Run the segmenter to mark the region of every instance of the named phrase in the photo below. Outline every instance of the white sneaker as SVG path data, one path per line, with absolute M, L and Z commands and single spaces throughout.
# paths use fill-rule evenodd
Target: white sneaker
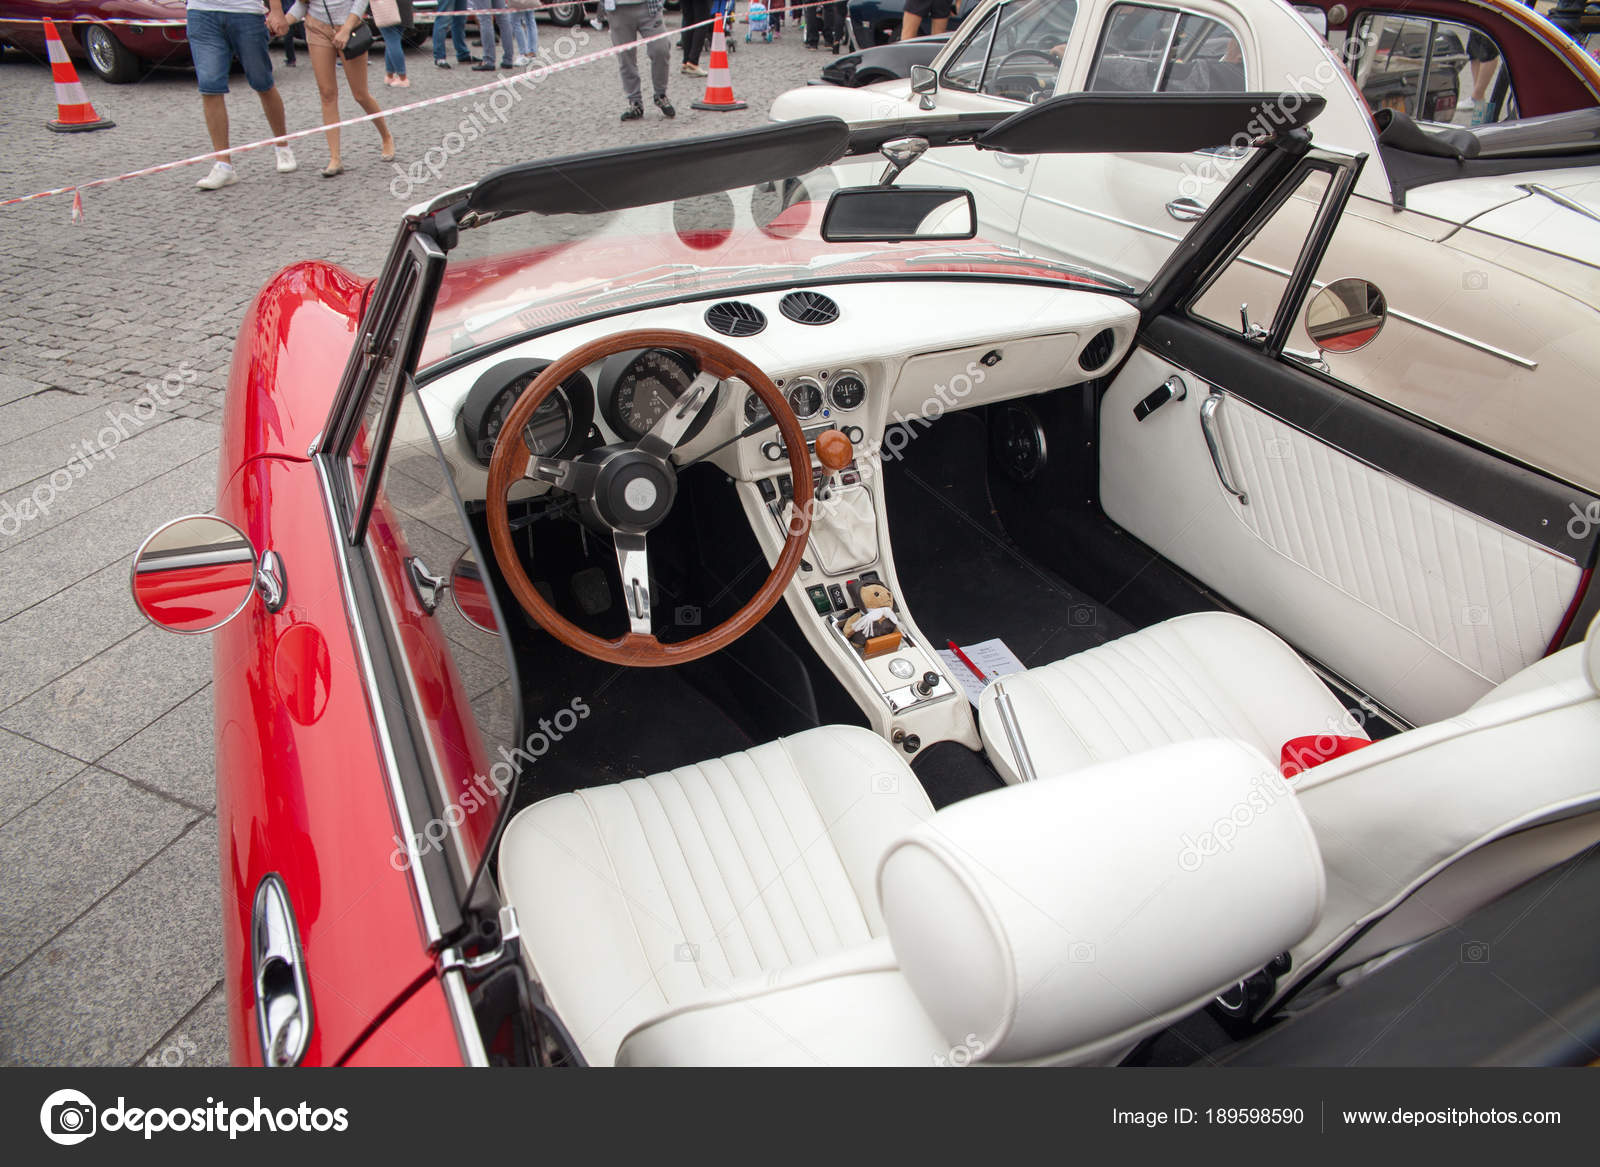
M 237 183 L 238 177 L 235 170 L 230 164 L 218 161 L 214 164 L 210 172 L 195 184 L 197 188 L 203 190 L 215 190 Z
M 1455 107 L 1457 111 L 1464 112 L 1470 112 L 1476 109 L 1476 102 L 1470 97 L 1464 97 L 1459 99 Z
M 298 164 L 290 147 L 289 146 L 275 147 L 276 161 L 276 168 L 279 173 L 291 173 L 297 170 Z

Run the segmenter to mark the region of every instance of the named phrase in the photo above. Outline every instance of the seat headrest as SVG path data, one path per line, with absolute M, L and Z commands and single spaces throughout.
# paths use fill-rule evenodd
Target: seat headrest
M 927 1012 L 952 1044 L 978 1041 L 985 1061 L 1086 1060 L 1127 1046 L 1178 1018 L 1304 938 L 1320 914 L 1324 891 L 1323 865 L 1309 825 L 1278 769 L 1255 749 L 1235 741 L 1200 740 L 1152 750 L 1055 779 L 1009 787 L 946 807 L 893 845 L 879 865 L 878 887 L 885 923 L 900 968 Z
M 1600 616 L 1597 616 L 1590 626 L 1585 638 L 1584 647 L 1584 670 L 1591 686 L 1600 692 Z

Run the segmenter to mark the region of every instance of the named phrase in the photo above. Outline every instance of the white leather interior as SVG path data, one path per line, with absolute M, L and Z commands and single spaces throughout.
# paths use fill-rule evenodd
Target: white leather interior
M 1581 573 L 1570 561 L 1401 482 L 1277 420 L 1237 397 L 1228 396 L 1218 412 L 1222 458 L 1250 502 L 1242 506 L 1222 487 L 1203 438 L 1198 413 L 1211 387 L 1193 374 L 1143 349 L 1134 352 L 1103 400 L 1101 490 L 1105 511 L 1114 521 L 1311 655 L 1414 723 L 1421 724 L 1457 714 L 1519 668 L 1539 660 L 1565 613 Z M 1137 422 L 1132 406 L 1174 373 L 1186 381 L 1187 395 Z
M 891 943 L 904 975 L 948 1041 L 981 1044 L 986 1062 L 1085 1061 L 1125 1048 L 1299 942 L 1322 909 L 1323 877 L 1315 840 L 1289 788 L 1266 757 L 1241 743 L 1211 739 L 1150 751 L 1080 772 L 1070 780 L 1020 785 L 955 803 L 896 843 L 882 862 L 878 882 Z M 1224 845 L 1202 854 L 1196 842 L 1243 817 Z
M 1294 970 L 1279 985 L 1285 991 L 1306 975 L 1331 976 L 1372 952 L 1369 945 L 1343 952 L 1354 936 L 1381 919 L 1393 943 L 1409 943 L 1443 927 L 1527 877 L 1522 859 L 1478 863 L 1455 885 L 1436 884 L 1437 895 L 1416 895 L 1449 868 L 1488 844 L 1600 808 L 1600 625 L 1597 619 L 1583 645 L 1569 648 L 1517 674 L 1459 716 L 1401 733 L 1315 767 L 1295 779 L 1298 801 L 1316 834 L 1327 872 L 1327 903 L 1317 927 L 1293 950 Z M 1161 623 L 1050 666 L 1006 679 L 1023 735 L 1041 778 L 1074 773 L 1085 756 L 1148 749 L 1154 736 L 1202 738 L 1204 724 L 1259 745 L 1271 758 L 1291 736 L 1328 733 L 1358 736 L 1359 731 L 1286 643 L 1237 617 L 1209 613 Z M 1009 764 L 1010 753 L 989 691 L 980 712 L 984 737 L 997 763 Z M 1403 903 L 1408 913 L 1388 918 Z
M 877 516 L 871 491 L 863 485 L 832 487 L 826 497 L 815 501 L 809 547 L 817 565 L 828 576 L 843 575 L 873 564 L 878 560 Z
M 640 1021 L 728 985 L 861 945 L 884 933 L 873 882 L 878 860 L 894 839 L 933 812 L 927 796 L 895 748 L 876 734 L 856 727 L 824 727 L 668 773 L 556 796 L 521 811 L 506 828 L 500 855 L 501 888 L 518 915 L 530 966 L 591 1065 L 610 1065 L 623 1036 Z
M 1288 645 L 1267 629 L 1233 614 L 1211 612 L 1178 617 L 1004 681 L 1036 771 L 1042 779 L 1170 743 L 1222 736 L 1245 742 L 1276 763 L 1283 744 L 1295 736 L 1323 734 L 1366 736 L 1335 697 Z M 1008 781 L 1018 781 L 1011 748 L 995 709 L 995 690 L 985 690 L 979 702 L 980 731 L 992 762 Z

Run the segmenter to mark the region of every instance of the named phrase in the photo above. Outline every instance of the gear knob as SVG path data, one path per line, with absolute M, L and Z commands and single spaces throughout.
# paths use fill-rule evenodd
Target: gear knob
M 814 448 L 819 461 L 825 469 L 831 473 L 836 473 L 848 466 L 854 457 L 854 448 L 850 438 L 839 429 L 828 429 L 819 434 L 815 440 Z

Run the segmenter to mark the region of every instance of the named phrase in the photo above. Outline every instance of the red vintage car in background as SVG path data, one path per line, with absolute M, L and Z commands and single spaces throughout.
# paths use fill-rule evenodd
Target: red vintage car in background
M 70 57 L 88 64 L 97 75 L 114 84 L 135 81 L 156 65 L 184 65 L 190 62 L 185 23 L 187 10 L 181 0 L 0 0 L 0 51 L 9 46 L 42 61 L 47 60 L 42 18 L 51 18 Z M 149 21 L 148 25 L 111 23 L 115 21 Z
M 1410 1064 L 1469 1060 L 1526 1029 L 1524 1013 L 1458 995 L 1497 990 L 1468 970 L 1416 997 L 1396 990 L 1485 911 L 1566 923 L 1553 939 L 1496 930 L 1496 976 L 1555 1009 L 1594 998 L 1600 740 L 1600 648 L 1590 576 L 1600 532 L 1567 519 L 1600 512 L 1600 497 L 1358 395 L 1282 347 L 1299 318 L 1329 353 L 1373 343 L 1387 312 L 1381 291 L 1354 276 L 1310 287 L 1362 161 L 1316 149 L 1307 130 L 1322 99 L 1257 95 L 1068 95 L 1021 110 L 852 128 L 830 117 L 514 166 L 411 209 L 376 281 L 315 261 L 287 267 L 261 291 L 241 329 L 226 406 L 216 515 L 179 519 L 155 532 L 133 563 L 135 602 L 162 627 L 214 634 L 217 782 L 228 1011 L 234 1062 L 245 1065 L 1123 1064 L 1341 1062 L 1378 1048 Z M 1289 508 L 1290 473 L 1328 467 L 1367 500 L 1409 488 L 1429 539 L 1468 539 L 1483 570 L 1438 585 L 1480 630 L 1513 619 L 1520 634 L 1462 667 L 1458 642 L 1422 643 L 1275 551 L 1231 555 L 1290 601 L 1269 623 L 1228 610 L 1228 577 L 1209 586 L 1106 516 L 1149 494 L 1181 525 L 1222 532 L 1264 514 L 1306 540 L 1372 525 L 1370 507 Z M 1147 284 L 1013 247 L 983 241 L 972 191 L 902 182 L 928 153 L 1191 152 L 1239 134 L 1254 144 L 1240 171 Z M 1319 208 L 1278 307 L 1247 337 L 1196 320 L 1190 307 L 1267 219 L 1312 189 Z M 1034 668 L 1002 677 L 989 637 Z M 1525 1060 L 1570 1061 L 1582 1051 L 1528 1044 Z M 961 640 L 994 672 L 940 651 Z

